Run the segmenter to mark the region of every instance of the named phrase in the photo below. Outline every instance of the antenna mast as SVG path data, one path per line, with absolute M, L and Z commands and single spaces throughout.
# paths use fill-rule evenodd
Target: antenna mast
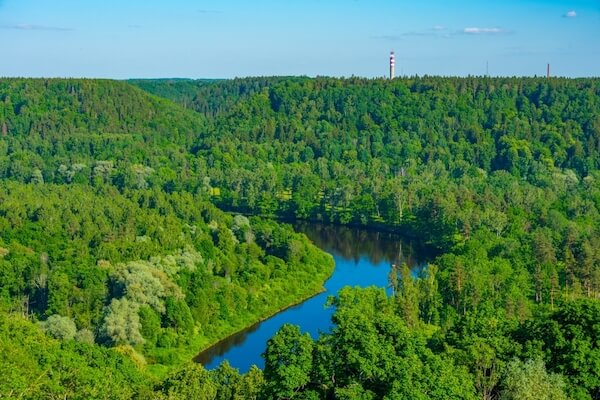
M 390 69 L 390 73 L 389 75 L 390 79 L 394 79 L 395 77 L 395 55 L 394 51 L 391 51 L 390 54 L 390 63 L 389 65 Z

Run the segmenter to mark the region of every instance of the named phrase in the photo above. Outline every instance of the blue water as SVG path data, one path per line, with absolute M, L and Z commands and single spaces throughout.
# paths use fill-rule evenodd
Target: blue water
M 398 236 L 350 228 L 311 224 L 296 225 L 296 229 L 306 234 L 315 244 L 333 255 L 335 262 L 335 269 L 333 274 L 324 286 L 326 291 L 298 305 L 283 311 L 269 319 L 228 338 L 197 356 L 196 361 L 201 362 L 208 369 L 213 369 L 227 359 L 232 367 L 237 368 L 243 373 L 248 371 L 253 364 L 263 369 L 264 361 L 261 355 L 265 350 L 267 341 L 286 323 L 299 325 L 302 332 L 307 332 L 315 339 L 320 332 L 330 331 L 333 307 L 326 307 L 327 298 L 346 286 L 356 286 L 365 287 L 370 286 L 387 287 L 390 267 L 393 262 L 407 262 L 411 267 L 420 265 L 412 256 L 412 247 L 403 242 Z

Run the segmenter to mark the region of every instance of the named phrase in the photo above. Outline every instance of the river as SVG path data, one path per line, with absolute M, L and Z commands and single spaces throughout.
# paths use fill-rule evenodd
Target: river
M 416 246 L 397 235 L 391 233 L 339 226 L 310 223 L 298 223 L 293 225 L 296 231 L 306 234 L 313 243 L 323 250 L 333 255 L 335 262 L 335 270 L 324 286 L 326 290 L 298 305 L 287 309 L 266 320 L 246 329 L 227 338 L 199 354 L 195 357 L 195 361 L 202 363 L 207 369 L 213 369 L 225 360 L 245 374 L 253 364 L 263 369 L 265 363 L 261 356 L 266 347 L 266 343 L 279 329 L 285 323 L 299 325 L 302 332 L 307 332 L 315 339 L 320 332 L 328 332 L 331 327 L 332 307 L 325 307 L 328 296 L 334 295 L 344 286 L 356 286 L 365 287 L 370 286 L 387 287 L 391 263 L 406 262 L 412 269 L 419 269 L 422 251 L 418 250 Z

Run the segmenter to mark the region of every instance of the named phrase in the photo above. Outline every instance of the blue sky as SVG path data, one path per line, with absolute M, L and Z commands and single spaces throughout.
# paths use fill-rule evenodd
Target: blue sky
M 223 1 L 157 0 L 0 0 L 0 76 L 89 77 L 123 78 L 140 77 L 166 77 L 223 78 L 274 75 L 383 76 L 387 74 L 389 50 L 396 50 L 398 75 L 483 75 L 488 65 L 490 75 L 544 75 L 547 63 L 551 64 L 552 74 L 563 76 L 600 76 L 600 0 L 551 1 L 529 0 L 516 1 L 466 0 L 285 0 Z

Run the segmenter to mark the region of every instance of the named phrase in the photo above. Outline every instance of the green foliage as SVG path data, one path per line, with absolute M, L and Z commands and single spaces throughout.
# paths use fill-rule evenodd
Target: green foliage
M 220 400 L 250 400 L 259 398 L 260 392 L 263 388 L 264 380 L 262 371 L 254 366 L 244 375 L 240 375 L 238 371 L 230 366 L 226 361 L 214 370 L 210 372 L 211 378 L 216 384 L 218 388 L 215 399 Z
M 450 177 L 459 180 L 465 176 L 484 178 L 498 171 L 508 171 L 535 184 L 553 182 L 546 177 L 561 176 L 555 183 L 573 185 L 596 170 L 599 158 L 593 144 L 598 141 L 598 81 L 592 79 L 570 80 L 563 79 L 469 78 L 464 79 L 425 77 L 390 81 L 357 79 L 256 78 L 213 82 L 144 82 L 144 87 L 153 93 L 160 94 L 214 118 L 215 123 L 197 143 L 195 155 L 207 159 L 207 171 L 211 184 L 223 193 L 215 200 L 224 206 L 268 214 L 274 211 L 299 217 L 371 224 L 383 220 L 413 227 L 420 232 L 434 230 L 437 245 L 449 246 L 455 241 L 452 221 L 445 214 L 456 211 L 452 196 L 444 199 L 423 196 L 432 192 L 416 193 L 417 183 L 430 179 L 446 181 Z M 486 222 L 497 232 L 503 231 L 504 209 L 496 209 Z M 179 86 L 182 93 L 195 92 L 195 101 L 184 101 L 172 92 Z M 445 181 L 435 185 L 452 191 Z M 410 219 L 427 213 L 427 219 Z M 206 105 L 214 100 L 217 106 Z
M 549 315 L 542 315 L 524 324 L 517 337 L 526 343 L 526 354 L 531 357 L 542 357 L 550 371 L 564 375 L 566 381 L 570 388 L 569 392 L 575 398 L 582 399 L 597 398 L 600 394 L 600 347 L 597 339 L 600 335 L 600 305 L 597 299 L 592 300 L 580 300 L 566 303 Z
M 393 264 L 390 274 L 392 274 L 391 280 L 396 283 L 394 288 L 396 296 L 395 297 L 399 309 L 399 313 L 403 318 L 406 323 L 410 326 L 414 326 L 418 323 L 419 317 L 419 294 L 417 285 L 408 266 L 406 263 L 399 267 Z
M 312 366 L 312 341 L 310 337 L 307 333 L 301 334 L 298 327 L 286 324 L 268 341 L 266 352 L 264 353 L 265 363 L 265 378 L 268 383 L 266 389 L 268 397 L 277 398 L 290 398 L 303 389 L 310 381 L 310 374 Z
M 194 322 L 189 308 L 183 300 L 178 300 L 172 297 L 167 297 L 165 304 L 165 311 L 163 319 L 163 325 L 167 327 L 171 327 L 183 334 L 191 334 L 193 330 Z
M 335 328 L 331 334 L 323 334 L 313 343 L 308 335 L 302 335 L 297 327 L 286 325 L 269 341 L 265 356 L 265 398 L 358 398 L 475 399 L 475 388 L 472 378 L 465 367 L 455 365 L 450 354 L 436 353 L 426 345 L 426 337 L 419 331 L 410 329 L 397 313 L 393 299 L 387 297 L 381 289 L 370 288 L 365 290 L 345 288 L 334 301 L 336 308 L 334 315 Z
M 113 299 L 107 309 L 106 316 L 101 331 L 103 335 L 111 344 L 125 344 L 136 345 L 144 343 L 144 339 L 140 333 L 141 327 L 138 313 L 139 309 L 139 305 L 127 299 Z
M 260 370 L 254 366 L 246 375 L 240 375 L 238 371 L 232 368 L 225 362 L 213 371 L 206 371 L 201 365 L 190 363 L 167 376 L 155 389 L 152 398 L 162 394 L 167 399 L 194 399 L 227 400 L 253 400 L 259 398 L 259 393 L 263 386 L 264 379 Z
M 70 318 L 57 315 L 52 315 L 45 321 L 40 324 L 45 333 L 52 337 L 56 339 L 63 340 L 69 340 L 74 339 L 77 333 L 77 329 L 75 324 Z
M 39 327 L 19 316 L 4 313 L 0 313 L 0 389 L 0 398 L 47 399 L 65 398 L 82 399 L 97 398 L 128 399 L 133 397 L 135 393 L 143 391 L 149 379 L 131 360 L 112 350 L 74 341 L 57 341 L 46 336 Z
M 319 290 L 332 268 L 332 259 L 318 251 L 303 237 L 272 222 L 255 222 L 277 237 L 277 251 L 268 251 L 285 258 L 292 241 L 295 254 L 292 268 L 284 274 L 284 261 L 275 257 L 265 258 L 265 250 L 254 244 L 252 223 L 244 217 L 233 218 L 219 211 L 199 197 L 184 193 L 167 194 L 159 190 L 133 191 L 123 194 L 110 187 L 95 189 L 85 185 L 28 185 L 8 181 L 0 187 L 0 223 L 4 224 L 0 236 L 3 244 L 1 300 L 8 308 L 43 318 L 55 314 L 71 318 L 78 329 L 88 329 L 96 334 L 100 343 L 141 345 L 151 362 L 178 363 L 170 354 L 184 354 L 203 347 L 271 313 Z M 216 223 L 229 243 L 213 235 L 208 223 Z M 246 239 L 242 242 L 236 241 L 232 228 Z M 156 316 L 143 309 L 147 306 L 152 309 Z
M 165 311 L 164 298 L 169 295 L 182 295 L 177 286 L 169 280 L 167 276 L 150 263 L 140 261 L 137 261 L 117 266 L 115 273 L 112 274 L 115 281 L 115 285 L 121 287 L 124 295 L 129 300 L 139 305 L 147 305 L 162 313 Z
M 152 346 L 156 345 L 159 334 L 161 331 L 161 322 L 160 315 L 156 311 L 149 307 L 144 305 L 139 307 L 139 317 L 141 326 L 140 331 L 141 334 L 144 339 L 146 344 Z
M 200 364 L 189 364 L 172 374 L 163 381 L 157 389 L 158 391 L 163 393 L 168 399 L 189 399 L 210 400 L 215 398 L 217 394 L 217 385 L 211 380 L 209 372 L 204 369 Z
M 548 374 L 543 361 L 539 360 L 518 361 L 514 361 L 508 364 L 503 383 L 504 389 L 502 390 L 499 398 L 502 400 L 566 400 L 567 398 L 564 390 L 565 386 L 564 382 L 561 376 L 556 374 Z
M 163 80 L 130 82 L 179 104 L 150 95 L 126 82 L 53 79 L 0 79 L 0 295 L 1 397 L 155 398 L 248 398 L 269 397 L 334 398 L 525 398 L 533 393 L 550 398 L 600 398 L 598 343 L 600 272 L 600 88 L 598 79 L 440 78 L 416 77 L 391 81 L 358 79 L 256 78 L 221 81 Z M 334 330 L 314 341 L 288 326 L 270 341 L 264 377 L 256 368 L 243 377 L 226 365 L 213 372 L 188 364 L 153 387 L 141 371 L 145 362 L 179 364 L 192 352 L 319 290 L 332 269 L 332 260 L 291 229 L 268 220 L 225 214 L 212 205 L 237 213 L 384 227 L 420 238 L 440 255 L 419 273 L 398 265 L 390 275 L 393 299 L 382 290 L 343 290 L 335 301 Z M 25 318 L 39 319 L 47 335 Z M 95 338 L 114 349 L 91 345 Z
M 93 332 L 88 329 L 83 328 L 85 329 L 78 330 L 75 336 L 75 340 L 81 343 L 92 345 L 95 343 L 95 337 Z

